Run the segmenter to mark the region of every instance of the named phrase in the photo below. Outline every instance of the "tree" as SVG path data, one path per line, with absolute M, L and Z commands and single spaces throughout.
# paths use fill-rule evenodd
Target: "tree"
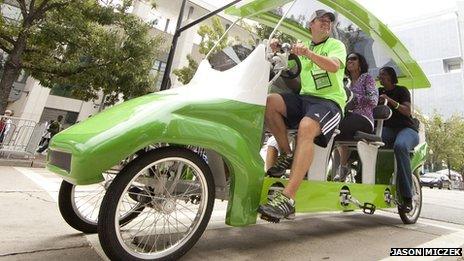
M 274 28 L 261 24 L 259 24 L 255 26 L 255 30 L 257 35 L 261 40 L 265 40 L 269 38 L 274 29 Z M 277 31 L 273 38 L 275 38 L 279 39 L 282 43 L 288 43 L 292 44 L 297 42 L 296 38 L 287 34 Z
M 202 39 L 199 46 L 199 53 L 205 55 L 211 50 L 225 32 L 225 30 L 220 21 L 219 17 L 212 17 L 212 26 L 206 25 L 202 25 L 197 32 L 201 37 Z M 179 69 L 173 70 L 173 74 L 177 76 L 178 80 L 183 84 L 189 83 L 196 71 L 198 67 L 198 63 L 189 55 L 187 55 L 188 65 L 183 67 Z M 228 46 L 228 36 L 226 35 L 219 43 L 218 45 L 212 53 L 213 54 L 220 51 Z
M 183 67 L 180 69 L 174 70 L 173 73 L 178 77 L 178 81 L 185 85 L 186 84 L 190 82 L 190 81 L 193 77 L 195 73 L 198 68 L 198 63 L 189 55 L 187 55 L 188 65 L 188 66 Z
M 440 115 L 435 112 L 430 118 L 423 118 L 422 121 L 425 125 L 426 137 L 429 148 L 428 163 L 436 167 L 432 170 L 436 170 L 444 163 L 450 169 L 455 169 L 461 171 L 461 174 L 464 170 L 464 120 L 462 117 L 455 115 L 447 119 L 445 119 Z
M 21 12 L 21 21 L 10 21 L 1 16 L 0 21 L 0 47 L 7 55 L 0 84 L 0 114 L 5 110 L 9 94 L 13 84 L 23 69 L 40 82 L 42 86 L 53 87 L 58 84 L 74 86 L 73 93 L 82 99 L 87 100 L 96 98 L 99 91 L 103 91 L 109 103 L 117 101 L 118 94 L 122 93 L 126 99 L 146 93 L 148 87 L 153 84 L 153 77 L 149 75 L 153 60 L 159 51 L 155 48 L 162 44 L 162 38 L 149 36 L 149 28 L 136 17 L 126 12 L 132 1 L 124 0 L 120 5 L 102 5 L 103 1 L 83 0 L 79 1 L 65 0 L 44 0 L 40 1 L 30 0 L 15 0 Z

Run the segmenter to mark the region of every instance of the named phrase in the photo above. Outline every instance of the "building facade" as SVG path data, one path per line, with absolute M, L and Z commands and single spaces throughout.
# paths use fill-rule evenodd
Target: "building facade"
M 456 9 L 441 12 L 417 19 L 390 26 L 393 32 L 398 36 L 421 66 L 431 83 L 431 88 L 425 89 L 418 89 L 413 92 L 415 108 L 426 115 L 431 115 L 434 111 L 446 117 L 456 114 L 464 116 L 464 73 L 462 67 L 464 56 L 464 2 L 457 1 Z

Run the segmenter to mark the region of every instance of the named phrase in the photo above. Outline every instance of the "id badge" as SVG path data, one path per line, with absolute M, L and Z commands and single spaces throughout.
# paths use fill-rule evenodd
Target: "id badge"
M 329 75 L 328 75 L 327 71 L 321 70 L 312 70 L 311 73 L 315 83 L 316 90 L 324 89 L 325 88 L 330 87 L 332 86 Z

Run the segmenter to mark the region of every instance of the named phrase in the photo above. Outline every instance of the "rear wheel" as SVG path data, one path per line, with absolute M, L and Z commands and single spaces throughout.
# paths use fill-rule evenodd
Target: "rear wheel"
M 409 213 L 407 213 L 399 206 L 398 205 L 398 210 L 400 217 L 404 224 L 412 224 L 416 223 L 419 217 L 421 212 L 422 202 L 422 193 L 420 184 L 419 179 L 416 175 L 412 175 L 412 189 L 413 193 L 412 204 L 413 208 L 412 209 Z
M 98 228 L 100 243 L 107 256 L 112 260 L 174 260 L 179 258 L 187 252 L 197 241 L 204 231 L 210 218 L 213 207 L 215 195 L 213 178 L 209 168 L 205 161 L 197 154 L 188 149 L 168 147 L 149 152 L 131 162 L 124 170 L 119 173 L 110 186 L 103 200 L 99 216 Z M 123 227 L 119 218 L 124 209 L 122 207 L 125 201 L 142 203 L 145 208 L 140 212 L 138 217 Z
M 106 172 L 103 174 L 105 181 L 96 184 L 88 185 L 74 185 L 65 181 L 62 181 L 59 192 L 58 203 L 60 212 L 63 218 L 71 227 L 84 233 L 97 233 L 97 223 L 100 206 L 107 188 L 114 178 L 117 172 Z M 127 209 L 121 220 L 122 223 L 126 223 L 136 217 L 139 213 L 134 210 L 140 210 L 140 204 Z

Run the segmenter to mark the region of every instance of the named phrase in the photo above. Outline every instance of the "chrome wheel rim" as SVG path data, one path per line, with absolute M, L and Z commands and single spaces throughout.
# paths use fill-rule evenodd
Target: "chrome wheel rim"
M 127 185 L 119 199 L 114 222 L 118 241 L 121 245 L 130 255 L 143 259 L 161 258 L 171 254 L 180 249 L 193 235 L 198 228 L 206 212 L 208 193 L 206 178 L 200 168 L 187 158 L 169 157 L 154 162 L 148 165 L 136 174 Z M 126 203 L 131 203 L 140 201 L 143 207 L 138 216 L 124 227 L 119 221 L 122 205 Z M 128 198 L 130 202 L 125 202 Z
M 412 180 L 413 191 L 412 204 L 412 210 L 408 213 L 406 213 L 406 216 L 412 220 L 412 219 L 416 219 L 419 214 L 420 210 L 421 202 L 421 188 L 417 178 L 413 177 Z
M 102 174 L 105 179 L 105 181 L 96 184 L 86 185 L 73 185 L 71 189 L 71 204 L 74 211 L 78 217 L 88 223 L 96 226 L 98 222 L 99 211 L 102 201 L 107 189 L 111 183 L 117 173 L 110 172 L 106 172 Z M 122 217 L 123 219 L 133 212 L 139 206 L 135 206 L 126 209 L 126 213 Z

